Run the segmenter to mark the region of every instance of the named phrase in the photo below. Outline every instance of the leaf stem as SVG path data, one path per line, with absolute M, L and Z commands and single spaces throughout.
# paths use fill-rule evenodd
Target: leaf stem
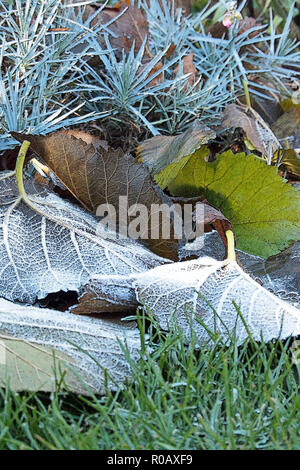
M 251 108 L 252 108 L 250 95 L 247 81 L 245 79 L 243 80 L 242 81 L 245 93 L 246 102 L 248 107 Z
M 28 149 L 30 145 L 30 142 L 25 140 L 22 144 L 18 154 L 16 166 L 16 177 L 17 185 L 20 197 L 24 199 L 25 197 L 26 199 L 26 192 L 24 187 L 23 174 L 23 168 L 25 159 Z
M 232 231 L 231 230 L 227 230 L 225 233 L 227 240 L 227 256 L 226 261 L 231 262 L 235 262 L 236 260 L 235 248 L 234 235 Z

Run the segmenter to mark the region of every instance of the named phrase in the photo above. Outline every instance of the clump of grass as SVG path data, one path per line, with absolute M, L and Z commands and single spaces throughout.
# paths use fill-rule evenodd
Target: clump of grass
M 131 363 L 133 378 L 122 391 L 109 392 L 103 397 L 92 396 L 88 397 L 76 396 L 60 390 L 50 395 L 43 393 L 14 393 L 8 387 L 0 393 L 0 449 L 189 449 L 297 449 L 300 445 L 299 425 L 300 421 L 300 366 L 293 362 L 289 347 L 290 342 L 256 343 L 251 338 L 239 347 L 233 343 L 227 347 L 217 341 L 212 350 L 194 350 L 195 338 L 186 346 L 182 335 L 176 327 L 167 334 L 161 331 L 153 321 L 149 327 L 150 343 L 146 346 L 144 342 L 145 320 L 141 315 L 139 324 L 143 346 L 139 363 Z

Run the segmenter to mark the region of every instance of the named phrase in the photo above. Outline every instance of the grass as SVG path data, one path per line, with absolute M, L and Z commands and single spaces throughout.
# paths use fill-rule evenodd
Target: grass
M 107 393 L 104 397 L 95 396 L 89 397 L 78 396 L 59 390 L 51 395 L 43 393 L 15 393 L 7 387 L 0 392 L 0 449 L 103 449 L 108 450 L 169 449 L 300 449 L 300 365 L 293 363 L 290 342 L 257 343 L 250 339 L 241 346 L 234 344 L 227 347 L 218 342 L 212 351 L 195 350 L 193 344 L 186 346 L 179 331 L 175 329 L 166 335 L 151 326 L 150 330 L 152 352 L 143 347 L 140 363 L 132 364 L 133 380 L 122 390 Z

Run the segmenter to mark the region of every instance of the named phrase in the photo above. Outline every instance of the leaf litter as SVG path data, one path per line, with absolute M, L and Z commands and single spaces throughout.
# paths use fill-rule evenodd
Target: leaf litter
M 5 357 L 5 369 L 0 369 L 2 379 L 8 374 L 15 390 L 53 390 L 55 378 L 66 374 L 69 389 L 83 394 L 87 388 L 102 394 L 109 388 L 116 388 L 130 376 L 130 369 L 126 355 L 126 347 L 133 360 L 138 360 L 141 346 L 138 330 L 127 323 L 117 324 L 108 315 L 133 313 L 140 304 L 152 314 L 165 331 L 175 323 L 182 329 L 187 342 L 191 339 L 192 331 L 196 333 L 198 346 L 211 347 L 218 338 L 227 344 L 233 340 L 242 343 L 249 335 L 256 340 L 268 341 L 300 334 L 299 310 L 258 283 L 232 259 L 219 260 L 206 256 L 203 249 L 197 259 L 172 263 L 179 246 L 172 241 L 168 248 L 166 243 L 148 244 L 151 251 L 134 240 L 116 239 L 115 234 L 101 230 L 93 214 L 99 205 L 106 202 L 117 206 L 119 195 L 129 195 L 129 205 L 141 203 L 147 206 L 167 200 L 170 205 L 173 199 L 160 190 L 152 180 L 149 171 L 162 189 L 168 188 L 172 195 L 200 197 L 203 204 L 203 196 L 216 208 L 207 206 L 203 222 L 218 228 L 218 242 L 222 239 L 226 247 L 226 232 L 233 228 L 240 247 L 265 258 L 287 247 L 289 241 L 299 239 L 299 220 L 292 215 L 299 201 L 298 193 L 275 176 L 274 168 L 258 167 L 258 157 L 225 153 L 210 162 L 208 149 L 204 145 L 216 137 L 215 132 L 195 121 L 187 132 L 175 137 L 158 136 L 142 143 L 138 150 L 139 164 L 133 156 L 108 147 L 107 143 L 80 132 L 64 131 L 46 136 L 12 134 L 20 141 L 29 140 L 32 148 L 85 209 L 66 201 L 46 187 L 30 179 L 25 180 L 26 198 L 20 198 L 14 176 L 4 173 L 0 181 L 0 241 L 1 268 L 0 285 L 0 357 Z M 222 125 L 229 127 L 242 127 L 253 146 L 265 156 L 279 149 L 280 144 L 270 129 L 255 115 L 249 116 L 242 107 L 230 105 Z M 246 170 L 269 180 L 272 185 L 277 185 L 276 201 L 267 204 L 268 220 L 254 204 L 251 215 L 235 206 L 241 204 L 241 187 L 245 189 L 244 202 L 263 188 L 247 179 Z M 36 300 L 59 290 L 74 290 L 80 293 L 79 303 L 65 312 L 20 305 L 16 301 L 31 304 Z M 197 79 L 191 53 L 183 62 L 184 72 L 190 73 L 190 85 Z M 255 222 L 260 226 L 252 245 L 253 232 L 244 233 L 258 212 L 262 218 Z M 275 292 L 278 280 L 270 287 L 270 265 L 265 273 L 265 286 Z M 287 222 L 274 218 L 279 211 L 290 212 Z M 53 353 L 57 355 L 58 370 L 53 371 Z M 122 43 L 115 46 L 127 49 L 120 29 Z M 282 224 L 274 236 L 274 223 Z M 186 252 L 193 253 L 191 244 L 186 244 Z M 289 259 L 293 265 L 296 256 L 291 253 Z M 234 179 L 238 174 L 243 176 L 241 181 Z M 244 223 L 235 217 L 244 217 Z M 127 12 L 132 17 L 131 6 Z M 272 224 L 272 231 L 265 227 Z
M 254 339 L 267 341 L 279 337 L 283 338 L 300 333 L 299 311 L 295 308 L 269 292 L 245 273 L 235 261 L 218 261 L 210 257 L 200 256 L 197 260 L 175 263 L 159 257 L 132 239 L 116 240 L 113 233 L 101 233 L 92 214 L 62 199 L 45 186 L 38 184 L 33 179 L 25 180 L 26 198 L 20 198 L 14 175 L 4 174 L 0 182 L 2 243 L 1 250 L 2 269 L 0 295 L 6 299 L 32 303 L 37 297 L 42 299 L 47 293 L 61 290 L 76 290 L 80 293 L 79 304 L 71 308 L 69 313 L 51 311 L 51 315 L 44 318 L 49 324 L 31 325 L 32 318 L 38 319 L 42 309 L 32 311 L 32 307 L 20 306 L 23 314 L 29 318 L 28 322 L 21 317 L 3 313 L 1 327 L 2 345 L 7 353 L 23 357 L 17 350 L 12 339 L 16 336 L 24 345 L 29 357 L 35 346 L 46 348 L 41 357 L 53 349 L 67 355 L 60 358 L 62 364 L 74 363 L 91 376 L 84 381 L 99 392 L 103 391 L 103 383 L 89 363 L 77 357 L 73 349 L 84 349 L 76 337 L 72 350 L 65 345 L 73 338 L 67 326 L 63 330 L 66 339 L 62 347 L 57 330 L 57 323 L 69 325 L 77 317 L 90 322 L 99 321 L 99 335 L 104 335 L 102 319 L 86 318 L 90 314 L 132 313 L 140 303 L 149 309 L 163 329 L 169 329 L 174 321 L 182 329 L 187 341 L 191 338 L 191 330 L 196 332 L 198 345 L 209 348 L 218 336 L 228 343 L 234 337 L 240 344 L 250 333 Z M 114 191 L 122 180 L 123 163 L 127 157 L 117 155 L 104 144 L 91 141 L 87 143 L 67 133 L 61 132 L 56 136 L 28 136 L 33 148 L 43 159 L 60 179 L 83 204 L 88 201 L 92 210 L 100 190 L 93 186 L 94 157 L 99 162 L 109 155 L 105 163 L 114 165 L 119 171 L 118 178 L 114 182 Z M 119 339 L 117 334 L 111 342 L 115 346 L 109 348 L 104 360 L 105 368 L 109 371 L 106 360 L 112 365 L 120 383 L 129 375 L 124 373 L 124 349 L 119 362 L 114 363 L 115 349 Z M 223 225 L 223 235 L 231 226 L 229 221 L 216 209 L 211 208 L 203 218 L 207 223 L 212 224 L 217 221 Z M 78 328 L 85 347 L 91 343 L 86 326 L 83 322 Z M 66 166 L 59 165 L 56 141 L 62 145 Z M 34 373 L 43 368 L 38 364 L 29 364 L 30 371 Z M 9 304 L 3 299 L 5 310 L 10 311 L 15 304 Z M 98 338 L 99 348 L 106 348 L 104 340 Z M 11 378 L 15 381 L 16 371 L 10 367 Z M 127 171 L 126 189 L 132 189 L 130 184 Z M 103 359 L 102 355 L 96 358 L 102 368 Z M 142 168 L 145 172 L 145 166 L 134 163 L 134 168 Z M 138 340 L 135 344 L 137 352 L 141 346 Z M 7 315 L 10 319 L 10 327 L 5 323 Z M 71 389 L 76 389 L 71 375 Z M 45 327 L 50 338 L 46 340 Z M 18 332 L 22 323 L 22 335 Z M 18 136 L 21 141 L 26 136 Z M 70 312 L 80 314 L 75 317 Z M 16 383 L 16 388 L 23 386 Z

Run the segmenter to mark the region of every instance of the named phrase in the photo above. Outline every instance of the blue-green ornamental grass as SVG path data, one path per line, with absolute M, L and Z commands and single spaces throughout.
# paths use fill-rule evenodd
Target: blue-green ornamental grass
M 290 38 L 290 30 L 295 7 L 291 6 L 282 32 L 277 33 L 271 8 L 268 24 L 258 25 L 240 34 L 238 23 L 229 28 L 229 38 L 214 38 L 205 30 L 204 25 L 208 17 L 224 9 L 224 1 L 211 5 L 208 1 L 202 12 L 187 18 L 167 0 L 138 1 L 137 5 L 147 18 L 149 27 L 148 47 L 152 55 L 151 64 L 140 70 L 145 43 L 135 56 L 133 51 L 116 63 L 116 51 L 110 45 L 109 24 L 92 26 L 92 21 L 98 12 L 85 19 L 83 14 L 85 5 L 94 3 L 90 0 L 81 2 L 81 9 L 61 0 L 42 2 L 38 0 L 17 0 L 13 2 L 2 0 L 0 4 L 0 131 L 0 151 L 14 147 L 16 142 L 10 135 L 10 131 L 45 134 L 66 126 L 83 124 L 98 119 L 118 125 L 124 121 L 124 116 L 150 136 L 158 134 L 174 134 L 184 131 L 195 117 L 215 124 L 220 121 L 222 111 L 226 105 L 244 94 L 243 80 L 247 82 L 251 94 L 273 99 L 275 95 L 290 96 L 291 92 L 288 86 L 294 83 L 300 72 L 295 68 L 300 60 L 299 42 Z M 193 53 L 199 81 L 192 87 L 188 86 L 189 75 L 183 73 L 182 63 L 183 56 Z M 161 61 L 162 68 L 155 75 L 164 74 L 164 81 L 151 86 L 148 72 Z M 89 67 L 88 60 L 92 55 L 99 58 L 100 70 Z M 176 47 L 170 59 L 165 53 L 171 45 Z M 253 83 L 253 75 L 260 77 L 260 83 Z M 242 10 L 245 5 L 245 0 L 239 6 L 238 11 Z M 174 70 L 179 64 L 179 73 L 174 76 Z

